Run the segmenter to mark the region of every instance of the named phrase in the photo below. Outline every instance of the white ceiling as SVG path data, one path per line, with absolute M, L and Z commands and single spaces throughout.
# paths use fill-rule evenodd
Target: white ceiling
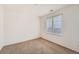
M 47 14 L 51 11 L 49 10 L 54 10 L 55 11 L 61 8 L 66 6 L 66 4 L 39 4 L 35 5 L 30 5 L 34 8 L 32 9 L 36 9 L 35 10 L 40 16 L 43 15 Z
M 9 8 L 15 10 L 18 8 L 20 8 L 20 11 L 22 9 L 29 12 L 30 14 L 30 12 L 37 15 L 37 16 L 41 16 L 49 13 L 51 9 L 55 11 L 67 5 L 65 4 L 16 4 L 18 5 L 14 4 L 12 5 L 8 4 L 10 5 L 5 5 L 6 10 L 8 8 Z M 10 9 L 8 9 L 8 10 L 9 10 Z M 18 11 L 19 11 L 19 10 L 18 9 Z

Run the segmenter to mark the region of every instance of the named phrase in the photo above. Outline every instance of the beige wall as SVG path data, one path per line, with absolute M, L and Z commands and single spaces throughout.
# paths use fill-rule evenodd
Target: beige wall
M 61 36 L 59 36 L 52 34 L 47 33 L 46 28 L 46 24 L 45 26 L 46 22 L 45 17 L 42 17 L 41 19 L 41 23 L 40 21 L 41 25 L 41 36 L 46 39 L 61 45 L 67 47 L 71 49 L 79 52 L 79 5 L 70 5 L 72 6 L 68 6 L 65 8 L 61 9 L 54 14 L 58 14 L 61 13 L 63 14 L 63 23 L 64 21 L 63 26 L 63 33 L 62 31 L 63 35 Z
M 4 13 L 3 7 L 4 6 L 0 5 L 0 49 L 3 45 L 4 38 L 3 35 L 4 35 L 3 28 L 3 19 L 4 15 L 3 17 Z
M 4 8 L 5 12 L 4 19 L 4 33 L 5 31 L 4 39 L 5 37 L 4 45 L 7 45 L 16 43 L 28 40 L 37 38 L 38 36 L 39 38 L 39 21 L 37 15 L 33 12 L 32 8 L 28 5 L 4 5 L 5 10 Z

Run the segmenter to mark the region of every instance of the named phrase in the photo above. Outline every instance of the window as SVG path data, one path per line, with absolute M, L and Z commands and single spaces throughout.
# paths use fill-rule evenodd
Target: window
M 53 17 L 48 17 L 47 20 L 47 30 L 48 32 L 52 32 L 53 30 L 52 31 L 53 27 L 52 25 L 53 25 L 52 21 L 53 23 L 52 18 Z
M 47 32 L 56 33 L 57 34 L 61 34 L 62 32 L 62 15 L 58 15 L 56 16 L 52 16 L 47 18 Z

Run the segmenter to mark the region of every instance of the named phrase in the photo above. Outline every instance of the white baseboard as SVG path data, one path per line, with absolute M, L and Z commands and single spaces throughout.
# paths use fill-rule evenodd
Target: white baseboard
M 12 42 L 6 43 L 3 45 L 5 46 L 14 44 L 26 41 L 36 39 L 40 37 L 38 36 L 34 37 L 32 37 L 21 40 Z M 1 47 L 1 49 L 2 49 L 2 48 Z

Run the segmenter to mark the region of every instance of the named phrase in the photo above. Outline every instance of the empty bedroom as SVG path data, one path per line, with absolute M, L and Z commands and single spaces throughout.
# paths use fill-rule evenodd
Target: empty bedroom
M 78 27 L 79 23 L 79 4 L 0 4 L 0 54 L 78 54 L 79 52 L 79 25 Z

